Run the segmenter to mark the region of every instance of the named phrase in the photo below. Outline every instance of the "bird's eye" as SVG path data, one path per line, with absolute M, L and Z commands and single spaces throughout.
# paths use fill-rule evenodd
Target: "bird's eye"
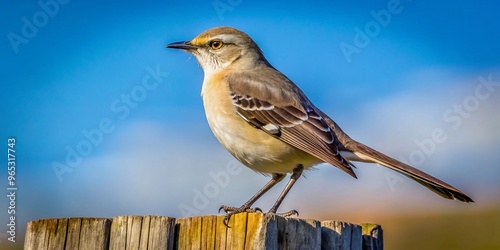
M 209 44 L 212 49 L 216 50 L 220 49 L 223 45 L 223 42 L 219 40 L 214 40 L 209 43 Z

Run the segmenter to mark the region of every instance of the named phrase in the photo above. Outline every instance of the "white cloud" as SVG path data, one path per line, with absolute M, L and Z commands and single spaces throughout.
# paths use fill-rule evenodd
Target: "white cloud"
M 229 155 L 210 134 L 200 136 L 200 131 L 187 129 L 180 133 L 173 126 L 147 121 L 129 124 L 111 136 L 104 152 L 100 152 L 94 156 L 89 158 L 71 174 L 71 180 L 64 184 L 72 187 L 79 186 L 85 188 L 77 189 L 70 194 L 80 196 L 82 200 L 88 200 L 84 204 L 80 202 L 68 205 L 68 210 L 79 210 L 88 217 L 90 210 L 97 216 L 112 216 L 118 214 L 144 213 L 163 214 L 179 217 L 183 215 L 178 205 L 182 204 L 195 208 L 199 214 L 216 213 L 220 204 L 233 205 L 242 205 L 230 203 L 238 195 L 241 189 L 243 200 L 250 197 L 254 189 L 253 185 L 245 185 L 244 180 L 256 181 L 264 183 L 266 179 L 246 169 Z M 228 183 L 219 184 L 213 176 L 223 171 L 227 171 L 227 166 L 238 164 L 242 171 L 236 175 L 231 174 Z M 200 206 L 193 204 L 197 191 L 209 193 L 206 201 Z M 213 190 L 214 184 L 218 185 L 215 195 Z M 244 178 L 247 174 L 251 178 Z M 100 209 L 96 210 L 97 205 Z

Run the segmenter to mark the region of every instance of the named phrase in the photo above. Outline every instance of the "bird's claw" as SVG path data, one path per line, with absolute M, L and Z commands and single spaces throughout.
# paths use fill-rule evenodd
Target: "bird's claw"
M 290 210 L 290 211 L 282 213 L 274 213 L 270 212 L 268 213 L 284 217 L 289 217 L 295 215 L 295 216 L 299 216 L 299 212 L 296 210 Z
M 232 207 L 223 205 L 221 205 L 218 211 L 219 212 L 219 214 L 222 209 L 226 214 L 224 218 L 223 222 L 226 227 L 230 228 L 230 226 L 228 224 L 230 219 L 232 215 L 245 212 L 261 212 L 263 211 L 259 208 L 258 207 L 252 208 L 244 206 L 238 208 L 236 207 Z

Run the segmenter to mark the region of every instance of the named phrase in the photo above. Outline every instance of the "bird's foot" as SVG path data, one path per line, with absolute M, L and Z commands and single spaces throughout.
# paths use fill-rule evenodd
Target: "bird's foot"
M 268 214 L 276 215 L 284 217 L 297 216 L 299 216 L 299 214 L 297 210 L 290 210 L 290 211 L 282 213 L 278 213 L 271 211 L 268 212 Z
M 245 212 L 262 212 L 262 210 L 261 209 L 257 207 L 255 208 L 251 208 L 244 205 L 242 207 L 236 208 L 238 207 L 233 207 L 222 205 L 221 205 L 218 211 L 220 212 L 222 209 L 226 214 L 223 221 L 224 225 L 229 228 L 229 226 L 228 224 L 230 219 L 232 215 Z

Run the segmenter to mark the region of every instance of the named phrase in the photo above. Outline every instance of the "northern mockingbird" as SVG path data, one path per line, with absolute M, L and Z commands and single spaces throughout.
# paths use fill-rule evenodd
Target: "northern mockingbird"
M 204 72 L 204 78 L 201 93 L 209 126 L 222 145 L 235 157 L 246 166 L 257 172 L 271 175 L 272 179 L 248 201 L 240 207 L 220 206 L 226 212 L 225 223 L 229 220 L 231 215 L 242 212 L 261 210 L 251 208 L 252 204 L 285 177 L 287 173 L 291 173 L 291 178 L 269 213 L 275 213 L 283 200 L 303 171 L 323 162 L 329 163 L 355 178 L 353 161 L 376 163 L 407 176 L 445 198 L 458 200 L 464 202 L 474 202 L 471 198 L 452 186 L 425 173 L 352 139 L 329 117 L 312 103 L 300 89 L 288 78 L 276 69 L 267 61 L 258 45 L 246 33 L 230 27 L 217 27 L 203 32 L 190 41 L 179 42 L 168 44 L 167 48 L 180 49 L 191 53 L 196 57 Z M 297 214 L 295 209 L 283 215 Z

